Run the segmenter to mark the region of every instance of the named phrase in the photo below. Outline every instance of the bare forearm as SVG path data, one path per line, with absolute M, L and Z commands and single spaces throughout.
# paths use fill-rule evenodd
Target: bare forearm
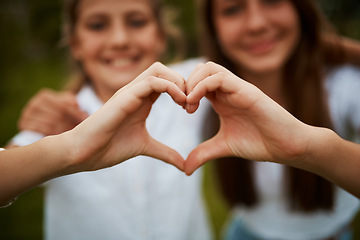
M 68 158 L 56 138 L 48 137 L 33 144 L 22 147 L 14 148 L 0 152 L 0 207 L 21 194 L 43 183 L 52 178 L 60 176 L 65 174 L 69 164 Z
M 145 122 L 151 108 L 154 96 L 162 93 L 167 92 L 179 106 L 184 106 L 186 101 L 185 88 L 185 80 L 175 72 L 160 63 L 155 63 L 130 83 L 122 88 L 100 109 L 71 130 L 58 135 L 47 137 L 28 146 L 10 149 L 0 152 L 0 206 L 24 192 L 50 179 L 82 171 L 93 171 L 113 166 L 138 155 L 144 155 L 160 159 L 175 166 L 183 171 L 184 160 L 179 153 L 154 139 L 146 131 Z
M 289 165 L 291 165 L 310 171 L 323 177 L 353 194 L 360 199 L 360 145 L 358 144 L 347 141 L 339 137 L 336 133 L 329 129 L 310 127 L 312 132 L 309 144 L 308 150 L 303 157 L 298 160 Z

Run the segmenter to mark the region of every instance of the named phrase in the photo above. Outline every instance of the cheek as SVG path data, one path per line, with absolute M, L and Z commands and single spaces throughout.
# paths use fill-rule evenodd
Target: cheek
M 300 27 L 299 23 L 297 19 L 293 19 L 293 20 L 291 23 L 290 20 L 288 26 L 287 24 L 288 34 L 288 43 L 290 50 L 288 51 L 293 52 L 298 44 L 300 39 Z
M 73 53 L 73 57 L 78 60 L 89 60 L 89 58 L 95 57 L 97 52 L 98 52 L 101 44 L 100 43 L 95 37 L 90 37 L 80 36 L 78 39 L 76 47 L 74 49 Z
M 239 19 L 229 20 L 218 19 L 215 23 L 215 28 L 219 43 L 222 48 L 227 48 L 227 46 L 233 44 L 237 42 L 241 36 L 241 23 Z
M 298 37 L 300 33 L 300 22 L 299 17 L 295 9 L 292 5 L 286 5 L 286 6 L 282 8 L 282 10 L 276 13 L 273 13 L 273 19 L 277 19 L 278 24 L 283 27 L 283 28 L 288 30 L 294 37 Z
M 166 48 L 166 45 L 165 40 L 156 32 L 152 31 L 145 35 L 147 37 L 142 37 L 138 38 L 138 41 L 140 45 L 141 45 L 143 50 L 149 57 L 158 58 L 163 54 Z

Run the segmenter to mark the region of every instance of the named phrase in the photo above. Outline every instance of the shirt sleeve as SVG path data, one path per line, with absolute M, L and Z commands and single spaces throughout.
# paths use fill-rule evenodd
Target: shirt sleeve
M 344 138 L 351 141 L 360 142 L 360 69 L 352 66 L 346 65 L 332 71 L 328 77 L 327 87 L 328 86 L 330 110 L 335 127 L 335 130 L 339 130 L 338 134 Z
M 23 146 L 31 144 L 45 137 L 44 135 L 37 132 L 25 130 L 20 132 L 11 139 L 10 142 L 11 143 L 17 146 Z

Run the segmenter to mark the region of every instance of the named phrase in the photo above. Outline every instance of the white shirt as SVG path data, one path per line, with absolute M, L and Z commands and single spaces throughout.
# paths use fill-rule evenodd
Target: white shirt
M 212 239 L 204 206 L 201 191 L 202 173 L 201 168 L 189 177 L 175 167 L 158 160 L 143 156 L 138 156 L 114 167 L 93 172 L 80 173 L 51 180 L 46 185 L 45 216 L 45 231 L 47 240 L 65 240 L 132 239 L 137 240 L 144 239 L 185 240 L 190 239 L 203 240 Z M 185 158 L 201 141 L 201 133 L 207 102 L 202 102 L 202 105 L 196 113 L 189 115 L 166 94 L 162 94 L 153 106 L 146 123 L 147 128 L 151 136 L 176 150 Z M 102 104 L 90 86 L 85 86 L 77 95 L 79 104 L 82 109 L 90 114 L 94 113 Z M 186 78 L 198 61 L 192 60 L 173 67 Z M 21 137 L 16 137 L 14 143 L 19 144 Z
M 304 213 L 292 212 L 287 207 L 286 197 L 284 185 L 284 166 L 273 163 L 255 162 L 255 181 L 259 194 L 260 202 L 254 209 L 238 208 L 234 211 L 234 217 L 242 219 L 245 225 L 252 231 L 265 239 L 290 240 L 308 240 L 323 239 L 332 235 L 349 223 L 357 212 L 359 208 L 359 200 L 355 197 L 340 188 L 336 188 L 335 201 L 335 207 L 333 212 L 320 211 L 313 213 Z M 345 66 L 333 70 L 328 73 L 326 81 L 326 88 L 328 92 L 329 106 L 332 119 L 335 126 L 335 131 L 342 137 L 349 140 L 359 142 L 360 130 L 360 70 L 349 66 Z

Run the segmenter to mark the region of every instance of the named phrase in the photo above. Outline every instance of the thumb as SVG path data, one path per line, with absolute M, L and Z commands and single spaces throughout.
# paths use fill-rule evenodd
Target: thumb
M 184 171 L 184 160 L 183 158 L 178 152 L 164 144 L 152 138 L 150 138 L 149 143 L 147 148 L 143 154 L 163 161 L 167 163 L 171 164 L 178 168 L 179 170 Z
M 227 156 L 229 155 L 229 151 L 227 150 L 226 146 L 223 141 L 219 141 L 217 137 L 214 137 L 202 143 L 192 150 L 188 156 L 185 162 L 185 172 L 187 175 L 191 175 L 194 171 L 207 162 L 218 158 Z

